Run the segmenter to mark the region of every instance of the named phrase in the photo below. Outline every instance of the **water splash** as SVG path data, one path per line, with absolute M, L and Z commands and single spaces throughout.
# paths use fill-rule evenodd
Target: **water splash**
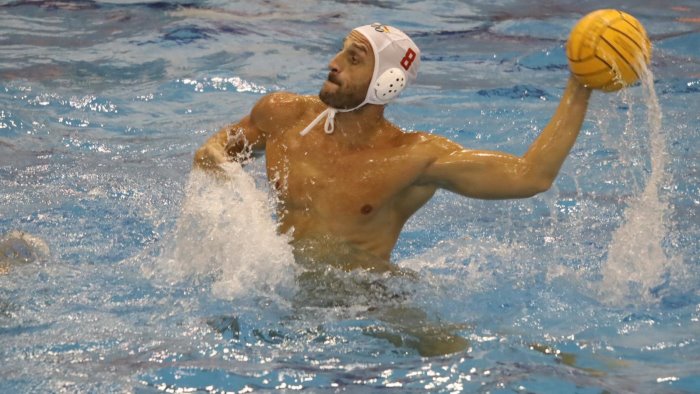
M 192 172 L 187 186 L 186 197 L 176 229 L 170 241 L 166 243 L 165 250 L 151 273 L 170 282 L 177 282 L 187 279 L 193 279 L 197 282 L 213 277 L 212 290 L 214 295 L 224 298 L 237 298 L 249 295 L 280 296 L 283 300 L 293 288 L 296 267 L 288 237 L 277 233 L 277 225 L 274 220 L 270 195 L 256 187 L 255 179 L 237 163 L 228 163 L 223 166 L 228 181 L 220 181 L 198 171 Z
M 669 205 L 665 197 L 659 195 L 659 190 L 665 177 L 665 167 L 667 156 L 665 141 L 662 132 L 662 113 L 654 87 L 652 72 L 645 68 L 642 74 L 642 83 L 647 106 L 647 120 L 649 131 L 651 170 L 646 185 L 640 194 L 633 197 L 625 211 L 623 224 L 614 233 L 608 252 L 607 260 L 602 268 L 601 293 L 605 302 L 616 304 L 633 299 L 645 302 L 653 301 L 654 296 L 651 290 L 664 284 L 668 279 L 673 267 L 676 263 L 672 257 L 667 255 L 663 247 L 663 242 L 668 233 L 667 220 Z M 628 121 L 626 131 L 635 126 Z

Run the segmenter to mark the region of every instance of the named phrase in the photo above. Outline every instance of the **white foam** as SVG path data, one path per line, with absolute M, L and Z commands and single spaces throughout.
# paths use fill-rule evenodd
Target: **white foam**
M 538 271 L 531 269 L 537 258 L 530 250 L 530 246 L 513 242 L 504 242 L 486 237 L 477 239 L 463 238 L 441 241 L 435 246 L 416 256 L 410 257 L 397 263 L 400 267 L 418 272 L 422 289 L 439 298 L 444 297 L 452 299 L 459 294 L 465 296 L 491 289 L 499 284 L 505 276 L 515 281 L 522 280 L 529 281 Z M 421 297 L 431 296 L 431 294 L 421 294 Z
M 152 273 L 163 279 L 175 282 L 190 278 L 213 277 L 212 291 L 217 297 L 234 298 L 250 295 L 274 296 L 293 288 L 296 268 L 288 236 L 277 234 L 277 225 L 273 217 L 273 201 L 269 195 L 256 187 L 255 179 L 236 163 L 229 163 L 222 166 L 230 180 L 220 181 L 199 171 L 193 171 L 187 185 L 186 198 L 174 233 Z

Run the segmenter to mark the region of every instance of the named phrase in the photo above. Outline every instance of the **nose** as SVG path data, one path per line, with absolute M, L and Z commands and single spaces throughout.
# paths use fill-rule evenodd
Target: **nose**
M 340 72 L 340 67 L 338 61 L 338 55 L 337 55 L 333 58 L 332 58 L 328 65 L 328 69 L 329 69 L 331 73 L 336 73 L 336 74 Z

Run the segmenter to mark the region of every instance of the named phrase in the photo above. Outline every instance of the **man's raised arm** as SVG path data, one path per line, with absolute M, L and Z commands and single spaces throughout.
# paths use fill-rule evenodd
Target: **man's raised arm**
M 436 137 L 430 145 L 434 158 L 419 181 L 436 185 L 469 197 L 491 199 L 530 197 L 535 194 L 548 190 L 551 186 L 578 135 L 586 113 L 591 90 L 583 86 L 571 76 L 555 114 L 550 121 L 523 156 L 519 157 L 502 152 L 467 150 L 456 144 Z

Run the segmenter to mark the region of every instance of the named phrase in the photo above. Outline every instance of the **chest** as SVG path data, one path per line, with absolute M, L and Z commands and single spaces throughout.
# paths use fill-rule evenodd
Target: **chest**
M 426 163 L 411 154 L 410 146 L 402 145 L 392 145 L 377 147 L 366 147 L 355 149 L 342 148 L 331 140 L 322 140 L 330 137 L 321 135 L 314 138 L 291 138 L 269 141 L 267 148 L 267 163 L 268 177 L 278 192 L 280 198 L 286 209 L 303 210 L 326 216 L 339 218 L 349 216 L 372 217 L 390 207 L 394 201 L 406 193 Z

